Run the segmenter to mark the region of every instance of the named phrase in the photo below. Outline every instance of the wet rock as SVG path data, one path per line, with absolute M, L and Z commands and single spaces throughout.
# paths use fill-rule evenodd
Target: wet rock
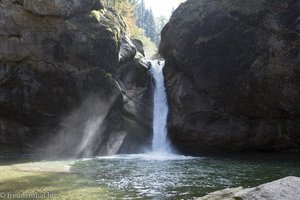
M 239 0 L 229 1 L 188 0 L 179 7 L 173 14 L 168 24 L 164 27 L 159 52 L 166 60 L 165 73 L 170 111 L 168 119 L 168 129 L 171 140 L 181 151 L 191 154 L 197 154 L 205 152 L 234 151 L 281 151 L 294 148 L 299 150 L 300 138 L 300 130 L 298 125 L 300 120 L 300 101 L 299 46 L 300 42 L 299 31 L 299 14 L 300 6 L 298 2 L 293 0 L 281 2 L 254 0 L 256 1 L 243 1 Z
M 105 129 L 101 133 L 102 137 L 89 144 L 97 147 L 89 151 L 89 155 L 110 154 L 117 153 L 123 144 L 132 144 L 125 138 L 130 138 L 133 144 L 144 144 L 150 136 L 149 122 L 140 121 L 143 119 L 148 119 L 152 103 L 148 95 L 151 83 L 151 79 L 136 47 L 127 35 L 127 27 L 122 18 L 113 10 L 104 8 L 98 1 L 90 0 L 81 0 L 63 1 L 59 0 L 41 1 L 15 1 L 1 0 L 0 5 L 0 145 L 31 148 L 44 148 L 49 142 L 60 141 L 58 150 L 51 153 L 64 153 L 72 156 L 84 136 L 84 131 L 87 120 L 100 112 L 97 108 L 97 102 L 103 102 L 103 105 L 109 105 L 105 121 Z M 94 111 L 88 107 L 83 103 L 92 98 L 95 104 Z M 78 117 L 71 123 L 64 124 L 72 113 L 77 113 Z M 133 109 L 128 109 L 128 102 L 131 102 Z M 130 117 L 131 123 L 129 128 L 126 122 Z M 63 132 L 70 136 L 60 136 Z M 129 151 L 138 151 L 134 147 Z M 66 138 L 65 142 L 58 138 Z M 142 107 L 143 103 L 149 106 Z M 73 131 L 63 131 L 68 129 Z

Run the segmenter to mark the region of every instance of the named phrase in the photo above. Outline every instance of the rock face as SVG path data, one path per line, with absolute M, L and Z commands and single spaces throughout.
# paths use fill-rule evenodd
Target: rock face
M 200 200 L 283 200 L 281 199 L 290 200 L 298 200 L 300 193 L 299 187 L 300 188 L 300 177 L 294 177 L 290 176 L 268 183 L 252 188 L 244 189 L 241 187 L 223 190 L 214 192 L 207 195 L 197 199 Z
M 68 147 L 68 152 L 63 148 L 58 151 L 72 155 L 84 137 L 84 133 L 91 118 L 103 118 L 101 122 L 101 131 L 97 129 L 95 135 L 101 134 L 101 138 L 87 144 L 94 147 L 84 154 L 92 155 L 97 154 L 110 154 L 128 150 L 125 146 L 133 146 L 130 151 L 136 152 L 139 148 L 150 140 L 152 107 L 151 88 L 151 79 L 147 72 L 147 66 L 141 55 L 126 33 L 126 25 L 121 17 L 112 10 L 104 8 L 98 1 L 90 0 L 74 0 L 70 1 L 60 0 L 38 1 L 24 0 L 0 0 L 0 147 L 7 146 L 23 149 L 42 147 L 54 138 L 56 142 L 60 141 L 61 146 L 57 148 Z M 58 137 L 56 133 L 61 133 Z
M 294 177 L 290 176 L 292 177 L 287 177 L 279 180 L 264 184 L 254 188 L 246 189 L 236 193 L 234 196 L 235 199 L 244 200 L 268 200 L 266 199 L 279 200 L 283 199 L 290 200 L 295 200 L 299 199 L 300 193 L 300 178 L 298 177 Z
M 236 188 L 227 188 L 223 190 L 218 191 L 210 193 L 207 195 L 203 197 L 197 198 L 197 200 L 234 200 L 234 197 L 235 193 L 242 191 L 243 189 L 242 187 L 238 187 Z
M 251 1 L 235 0 L 188 0 L 179 7 L 173 14 L 168 24 L 164 27 L 159 52 L 166 60 L 165 73 L 170 111 L 168 119 L 168 130 L 172 141 L 182 152 L 193 153 L 220 151 L 244 151 L 248 150 L 277 151 L 293 148 L 299 148 L 300 142 L 300 56 L 299 52 L 300 46 L 300 20 L 299 16 L 300 6 L 298 0 L 288 0 L 283 2 L 267 0 L 255 0 Z

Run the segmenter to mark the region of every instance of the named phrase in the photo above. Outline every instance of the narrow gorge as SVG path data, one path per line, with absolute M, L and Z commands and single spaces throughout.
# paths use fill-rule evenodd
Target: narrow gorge
M 167 0 L 163 1 L 143 0 L 0 0 L 0 199 L 31 199 L 47 194 L 50 199 L 193 199 L 220 200 L 224 198 L 250 200 L 257 198 L 294 200 L 299 198 L 300 176 L 300 0 L 277 1 L 273 0 Z
M 168 113 L 167 126 L 170 141 L 181 153 L 197 155 L 214 152 L 267 151 L 273 152 L 299 149 L 299 68 L 299 37 L 298 16 L 299 4 L 292 0 L 276 4 L 270 1 L 257 1 L 250 3 L 237 2 L 233 5 L 230 1 L 187 1 L 178 8 L 162 31 L 162 40 L 158 51 L 166 61 L 164 72 L 167 94 L 170 110 L 161 107 L 153 120 L 153 98 L 165 98 L 154 93 L 155 85 L 149 71 L 156 69 L 144 56 L 143 44 L 135 39 L 130 39 L 125 22 L 114 10 L 106 8 L 97 0 L 43 3 L 31 1 L 11 1 L 3 0 L 1 4 L 1 26 L 0 69 L 1 73 L 0 124 L 0 143 L 3 148 L 18 152 L 28 152 L 45 151 L 44 145 L 49 145 L 50 153 L 65 156 L 76 156 L 109 155 L 117 153 L 143 153 L 152 148 L 153 131 L 164 132 L 164 125 L 151 125 L 161 123 Z M 164 143 L 165 138 L 157 138 L 160 142 Z

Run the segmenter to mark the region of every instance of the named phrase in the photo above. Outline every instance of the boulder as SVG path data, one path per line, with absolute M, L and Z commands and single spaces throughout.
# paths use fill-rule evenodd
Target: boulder
M 244 189 L 241 187 L 233 188 L 229 188 L 211 193 L 203 197 L 198 198 L 197 200 L 284 200 L 298 200 L 300 195 L 300 178 L 298 177 L 289 176 L 272 182 L 260 185 L 256 187 Z
M 268 183 L 252 188 L 247 189 L 237 192 L 234 196 L 235 199 L 240 200 L 266 200 L 270 199 L 275 200 L 283 200 L 281 199 L 290 200 L 298 200 L 300 195 L 300 178 L 298 177 L 293 177 L 292 176 L 281 179 Z
M 170 110 L 168 118 L 168 130 L 171 140 L 178 149 L 188 154 L 200 154 L 205 152 L 236 151 L 281 151 L 291 149 L 299 149 L 300 145 L 300 56 L 299 17 L 300 3 L 295 0 L 279 1 L 257 0 L 250 1 L 236 0 L 213 1 L 207 0 L 186 0 L 173 14 L 169 22 L 163 29 L 159 52 L 166 60 L 165 72 L 168 99 Z
M 122 145 L 133 146 L 130 151 L 137 152 L 139 147 L 144 144 L 148 144 L 151 136 L 151 127 L 150 123 L 152 106 L 151 91 L 151 81 L 145 61 L 127 34 L 127 27 L 122 18 L 113 10 L 104 8 L 98 1 L 90 0 L 73 0 L 69 1 L 57 0 L 44 1 L 16 0 L 1 0 L 0 5 L 0 143 L 1 147 L 7 146 L 15 148 L 17 152 L 23 151 L 28 152 L 38 148 L 43 150 L 50 143 L 50 154 L 58 155 L 63 154 L 73 157 L 85 138 L 85 132 L 87 125 L 96 118 L 104 117 L 95 134 L 96 139 L 87 145 L 93 147 L 78 153 L 85 156 L 114 154 L 121 150 Z M 130 125 L 126 122 L 130 120 Z M 123 152 L 127 150 L 122 148 Z M 105 110 L 101 109 L 106 106 Z

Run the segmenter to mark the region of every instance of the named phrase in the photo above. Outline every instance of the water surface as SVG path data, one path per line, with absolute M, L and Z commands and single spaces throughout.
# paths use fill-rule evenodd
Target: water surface
M 240 186 L 247 187 L 251 187 L 278 179 L 287 176 L 300 176 L 300 161 L 299 156 L 274 155 L 270 154 L 264 155 L 260 155 L 224 157 L 192 157 L 178 156 L 170 154 L 158 155 L 160 154 L 141 154 L 139 155 L 121 155 L 106 157 L 99 157 L 91 159 L 85 159 L 76 162 L 72 169 L 82 173 L 94 183 L 103 186 L 111 188 L 111 190 L 122 192 L 123 196 L 114 197 L 114 193 L 110 193 L 111 198 L 122 199 L 192 199 L 196 197 L 202 196 L 210 192 L 221 189 Z

